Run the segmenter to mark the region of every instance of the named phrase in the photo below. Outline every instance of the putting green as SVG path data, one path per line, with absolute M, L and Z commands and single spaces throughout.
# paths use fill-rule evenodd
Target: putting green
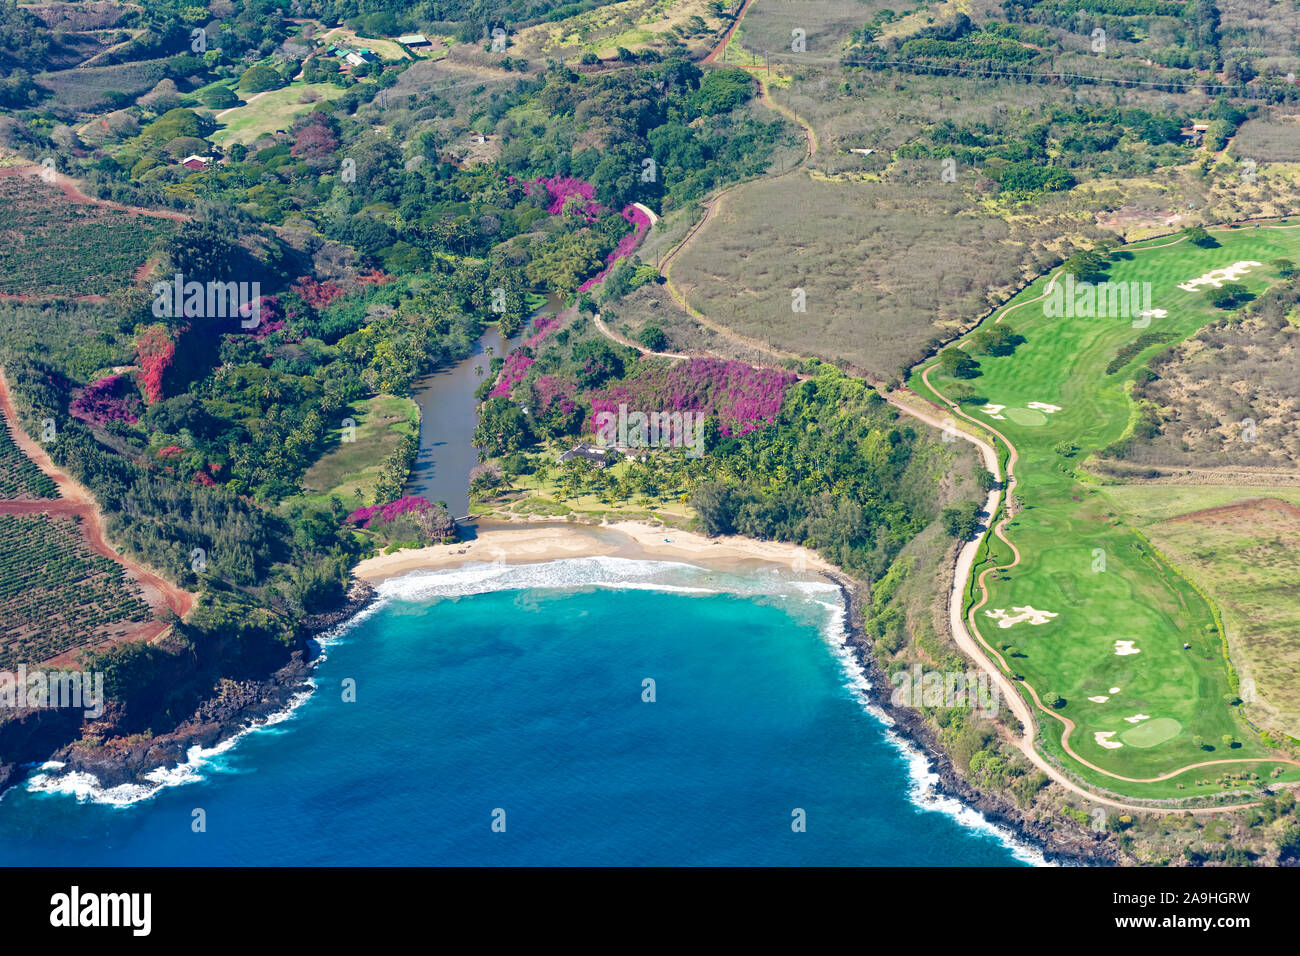
M 1004 412 L 1007 418 L 1019 425 L 1027 427 L 1038 427 L 1044 425 L 1048 420 L 1045 414 L 1036 410 L 1024 408 L 1009 408 Z
M 1127 745 L 1140 748 L 1150 748 L 1165 742 L 1177 736 L 1182 731 L 1182 724 L 1173 718 L 1163 717 L 1143 722 L 1121 733 L 1120 740 Z

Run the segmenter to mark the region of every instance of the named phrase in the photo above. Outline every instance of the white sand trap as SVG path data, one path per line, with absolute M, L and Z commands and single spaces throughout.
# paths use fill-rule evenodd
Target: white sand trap
M 1234 281 L 1248 272 L 1254 267 L 1259 267 L 1261 263 L 1251 260 L 1245 260 L 1237 262 L 1230 266 L 1208 272 L 1197 278 L 1188 280 L 1179 284 L 1179 288 L 1189 292 L 1196 292 L 1201 285 L 1211 285 L 1217 288 L 1222 286 L 1225 282 Z
M 1149 715 L 1140 713 L 1123 719 L 1130 724 L 1136 724 L 1144 720 L 1150 719 Z
M 1037 410 L 1049 414 L 1051 414 L 1061 410 L 1062 407 L 1047 403 L 1035 401 L 1027 403 L 1027 408 Z
M 998 420 L 1005 420 L 1005 416 L 1000 414 L 1006 407 L 1005 405 L 989 404 L 980 409 L 991 418 Z
M 1115 640 L 1115 654 L 1118 656 L 1126 656 L 1140 653 L 1140 649 L 1135 647 L 1135 641 L 1129 640 Z
M 1114 730 L 1109 732 L 1094 732 L 1094 738 L 1097 744 L 1106 749 L 1118 749 L 1124 745 L 1119 742 L 1110 740 L 1116 733 Z
M 1167 310 L 1161 309 L 1147 309 L 1140 312 L 1139 317 L 1144 319 L 1157 318 L 1162 318 L 1167 317 L 1168 313 Z
M 1108 692 L 1112 695 L 1120 693 L 1121 689 L 1118 687 L 1112 687 Z
M 1093 696 L 1088 698 L 1089 701 L 1096 703 L 1104 703 L 1109 700 L 1109 696 Z
M 1032 625 L 1040 625 L 1046 623 L 1053 618 L 1059 615 L 1055 612 L 1040 611 L 1030 606 L 1013 607 L 1014 615 L 1010 615 L 1003 609 L 986 610 L 985 613 L 987 617 L 997 620 L 999 627 L 1005 629 L 1026 621 Z

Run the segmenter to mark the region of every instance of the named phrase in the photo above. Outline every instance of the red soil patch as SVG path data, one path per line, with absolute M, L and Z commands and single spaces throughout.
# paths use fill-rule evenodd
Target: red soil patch
M 1206 509 L 1167 519 L 1171 523 L 1191 522 L 1209 524 L 1220 524 L 1227 520 L 1244 518 L 1259 512 L 1269 513 L 1294 519 L 1300 519 L 1300 508 L 1280 499 L 1272 498 L 1257 498 L 1233 504 Z

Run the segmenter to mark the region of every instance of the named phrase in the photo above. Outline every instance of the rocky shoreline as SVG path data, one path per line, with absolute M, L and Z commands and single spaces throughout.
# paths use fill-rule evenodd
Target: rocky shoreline
M 288 664 L 262 680 L 223 681 L 217 695 L 202 702 L 194 713 L 169 733 L 147 738 L 112 738 L 99 746 L 80 741 L 52 750 L 41 742 L 57 731 L 50 725 L 66 717 L 66 712 L 36 711 L 19 719 L 17 726 L 27 723 L 26 743 L 0 767 L 0 793 L 24 779 L 32 765 L 49 760 L 64 763 L 63 772 L 79 772 L 94 776 L 102 788 L 141 783 L 150 771 L 183 764 L 191 747 L 211 748 L 259 725 L 291 706 L 295 699 L 313 689 L 310 681 L 318 659 L 316 654 L 294 651 Z M 870 640 L 862 628 L 859 584 L 840 571 L 821 571 L 840 588 L 845 614 L 846 641 L 871 682 L 870 701 L 893 721 L 893 730 L 926 756 L 939 780 L 937 789 L 979 812 L 988 822 L 1008 830 L 1055 862 L 1079 865 L 1117 865 L 1122 862 L 1117 846 L 1108 835 L 1086 836 L 1063 833 L 1032 818 L 1006 795 L 977 789 L 961 777 L 920 713 L 891 703 L 888 677 L 875 659 Z M 302 627 L 307 639 L 329 632 L 370 606 L 377 596 L 373 586 L 357 580 L 341 608 L 304 619 Z M 112 707 L 104 716 L 111 723 Z
M 1121 865 L 1123 861 L 1117 845 L 1109 834 L 1069 834 L 1046 826 L 1028 814 L 1006 795 L 976 788 L 960 776 L 948 754 L 939 746 L 936 736 L 917 711 L 894 705 L 887 690 L 892 685 L 872 652 L 871 642 L 862 627 L 860 593 L 858 583 L 841 572 L 823 572 L 840 587 L 845 609 L 846 642 L 864 670 L 871 685 L 868 699 L 894 722 L 894 731 L 926 756 L 939 780 L 937 789 L 977 811 L 990 823 L 1013 832 L 1018 838 L 1040 850 L 1048 861 L 1070 865 L 1109 866 Z
M 290 707 L 296 699 L 312 690 L 311 680 L 318 658 L 311 648 L 310 640 L 337 627 L 370 605 L 377 597 L 373 588 L 357 580 L 350 589 L 345 603 L 337 609 L 305 618 L 301 624 L 306 650 L 293 650 L 289 662 L 264 679 L 222 680 L 215 695 L 202 701 L 193 714 L 168 733 L 151 736 L 108 737 L 101 745 L 87 742 L 85 737 L 94 738 L 97 725 L 111 728 L 116 712 L 111 702 L 101 721 L 84 726 L 80 739 L 51 751 L 48 744 L 57 723 L 67 723 L 68 712 L 45 710 L 19 715 L 13 726 L 26 729 L 25 740 L 17 740 L 5 748 L 9 762 L 0 766 L 0 792 L 23 781 L 33 764 L 54 761 L 64 764 L 61 773 L 79 772 L 94 776 L 102 789 L 145 782 L 145 775 L 155 770 L 184 764 L 191 747 L 211 748 L 236 735 L 249 731 Z

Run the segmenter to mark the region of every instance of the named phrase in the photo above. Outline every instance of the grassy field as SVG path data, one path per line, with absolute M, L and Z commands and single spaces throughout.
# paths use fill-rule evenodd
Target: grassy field
M 116 92 L 136 96 L 152 88 L 167 75 L 168 60 L 162 58 L 108 66 L 74 69 L 38 74 L 35 82 L 52 93 L 52 105 L 79 111 L 90 111 L 102 108 L 111 100 L 109 94 Z
M 739 54 L 744 50 L 770 53 L 774 61 L 801 65 L 837 63 L 852 32 L 867 23 L 880 11 L 891 6 L 886 0 L 757 0 L 747 14 L 727 54 Z M 802 52 L 793 51 L 792 31 L 796 29 L 804 30 L 804 48 Z
M 267 92 L 222 115 L 218 121 L 222 126 L 210 136 L 211 141 L 225 149 L 234 143 L 250 144 L 261 136 L 290 126 L 295 117 L 310 110 L 319 100 L 331 100 L 343 95 L 345 89 L 326 83 L 307 83 L 299 81 L 280 89 Z
M 816 182 L 799 173 L 744 186 L 725 196 L 717 214 L 672 266 L 670 278 L 691 305 L 730 330 L 781 349 L 833 361 L 843 360 L 877 378 L 889 378 L 921 358 L 929 341 L 949 336 L 964 322 L 988 308 L 987 285 L 1004 286 L 1019 282 L 1021 251 L 1010 239 L 1011 231 L 1002 220 L 963 211 L 965 205 L 955 185 Z M 806 311 L 794 312 L 794 289 L 804 289 Z
M 1221 610 L 1234 664 L 1239 672 L 1246 715 L 1254 724 L 1300 740 L 1300 509 L 1268 491 L 1263 498 L 1238 488 L 1233 504 L 1203 505 L 1196 511 L 1145 525 L 1142 532 L 1210 595 Z M 1300 491 L 1288 495 L 1295 502 Z
M 381 395 L 353 404 L 351 417 L 356 423 L 353 433 L 342 427 L 335 431 L 336 445 L 306 471 L 302 482 L 307 498 L 324 501 L 331 496 L 338 496 L 348 508 L 355 508 L 370 503 L 382 462 L 395 450 L 402 435 L 419 433 L 419 409 L 411 399 Z M 354 440 L 344 440 L 350 435 Z
M 665 54 L 677 42 L 698 54 L 711 46 L 725 23 L 705 0 L 623 0 L 593 9 L 554 23 L 546 22 L 527 27 L 511 38 L 506 54 L 530 59 L 548 57 L 572 61 L 589 52 L 607 60 L 615 57 L 619 47 L 635 51 L 655 49 Z M 723 8 L 737 9 L 741 0 L 722 0 Z
M 570 496 L 561 488 L 561 470 L 551 464 L 562 446 L 556 445 L 535 458 L 538 463 L 548 463 L 545 476 L 535 474 L 517 476 L 510 481 L 512 491 L 502 493 L 490 501 L 471 503 L 470 512 L 477 516 L 507 520 L 525 517 L 585 518 L 591 520 L 647 520 L 655 518 L 677 527 L 685 527 L 695 515 L 694 509 L 678 500 L 680 489 L 666 488 L 663 495 L 664 501 L 654 503 L 640 495 L 630 495 L 625 499 L 613 494 L 599 494 L 588 492 Z M 604 477 L 621 481 L 625 479 L 632 465 L 625 460 L 620 460 L 604 471 L 591 474 L 592 482 Z
M 983 375 L 967 383 L 934 371 L 930 381 L 949 398 L 965 397 L 964 414 L 1004 434 L 1019 452 L 1015 497 L 1020 503 L 1005 531 L 1022 556 L 1018 567 L 989 575 L 990 600 L 976 615 L 980 634 L 1039 695 L 1057 694 L 1066 702 L 1053 712 L 1076 723 L 1068 743 L 1093 769 L 1068 756 L 1060 744 L 1062 724 L 1040 713 L 1043 749 L 1091 783 L 1133 797 L 1168 798 L 1222 792 L 1246 781 L 1225 779 L 1225 774 L 1269 774 L 1270 763 L 1204 767 L 1161 782 L 1141 782 L 1203 761 L 1268 757 L 1269 751 L 1228 702 L 1237 691 L 1212 608 L 1197 587 L 1169 564 L 1141 532 L 1138 521 L 1079 464 L 1089 453 L 1123 436 L 1133 420 L 1126 381 L 1157 344 L 1136 355 L 1118 375 L 1105 372 L 1119 348 L 1145 332 L 1165 332 L 1181 340 L 1215 317 L 1201 293 L 1181 290 L 1177 284 L 1240 260 L 1267 261 L 1300 253 L 1300 229 L 1256 228 L 1214 232 L 1222 246 L 1208 249 L 1168 240 L 1129 247 L 1134 258 L 1117 262 L 1109 275 L 1114 282 L 1151 282 L 1153 307 L 1168 312 L 1136 330 L 1130 318 L 1052 318 L 1035 299 L 1046 289 L 1047 278 L 1035 282 L 997 316 L 1027 339 L 1011 357 L 978 356 Z M 1241 281 L 1258 294 L 1274 276 L 1271 268 L 1252 269 Z M 983 568 L 1012 563 L 1011 550 L 995 539 Z M 1054 614 L 1037 625 L 1020 616 L 1028 609 Z M 922 395 L 932 396 L 918 371 L 909 382 Z

